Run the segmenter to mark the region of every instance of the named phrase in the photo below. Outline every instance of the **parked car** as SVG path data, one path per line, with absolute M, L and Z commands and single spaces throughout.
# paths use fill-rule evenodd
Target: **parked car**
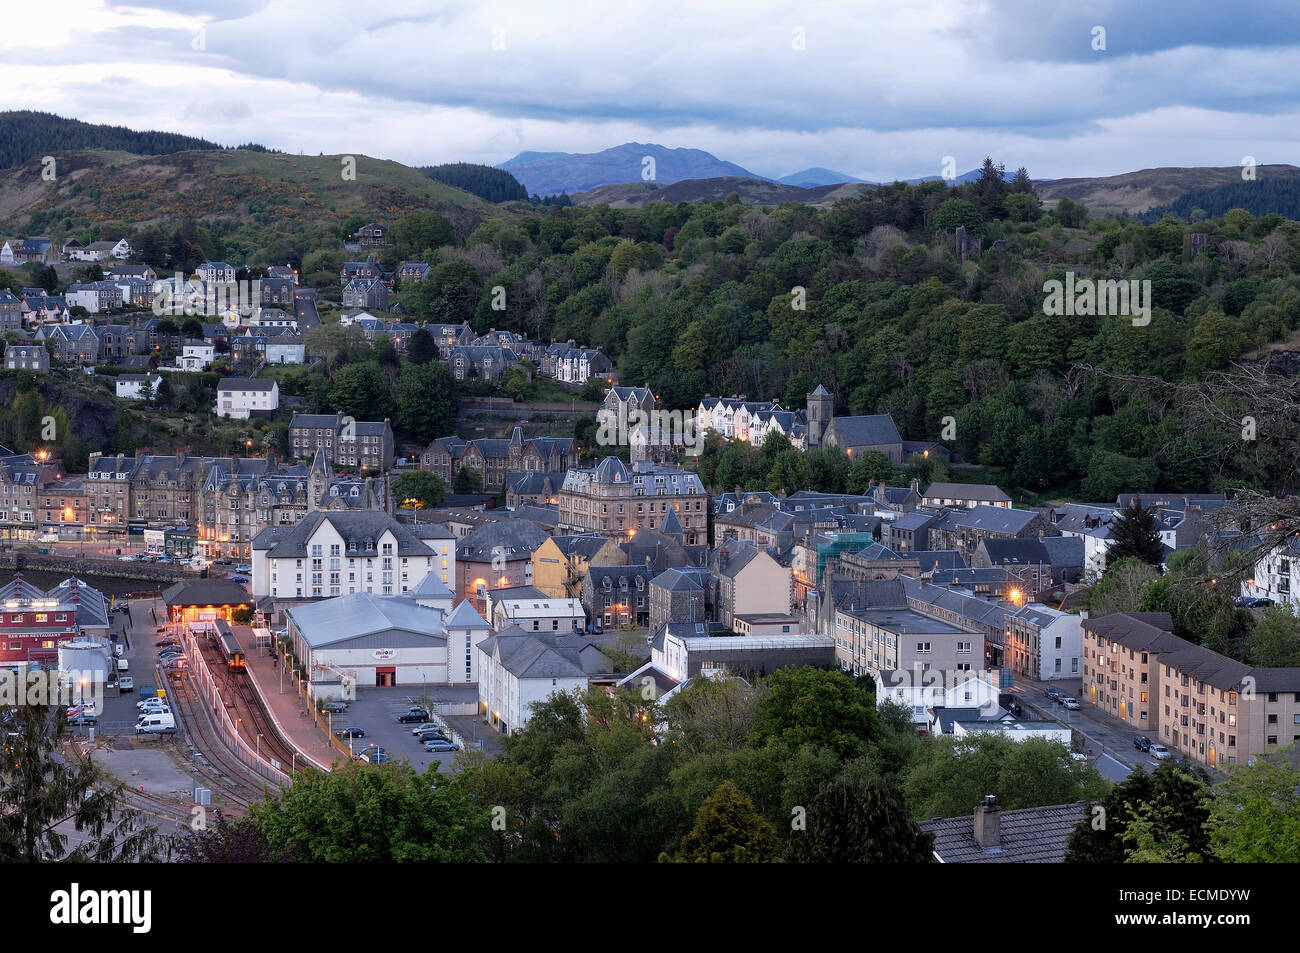
M 1046 696 L 1054 702 L 1060 702 L 1064 696 L 1055 688 L 1049 688 L 1046 692 Z
M 428 712 L 421 710 L 412 710 L 398 717 L 398 722 L 406 724 L 424 722 L 428 721 L 430 716 Z
M 1133 740 L 1134 747 L 1138 750 L 1144 752 L 1150 752 L 1153 743 L 1146 737 L 1138 734 Z
M 179 641 L 173 637 L 169 637 L 155 641 L 155 645 L 160 648 L 164 647 L 173 646 L 179 647 Z
M 458 751 L 459 747 L 455 744 L 449 741 L 440 739 L 426 741 L 425 746 L 426 750 L 432 752 L 451 752 Z
M 66 722 L 71 725 L 90 726 L 98 724 L 98 719 L 93 713 L 85 712 L 74 716 L 70 716 Z
M 1264 597 L 1257 597 L 1239 596 L 1234 599 L 1234 606 L 1248 608 L 1261 608 L 1271 606 L 1274 600 Z
M 130 692 L 134 692 L 134 687 L 133 678 L 130 676 L 120 676 L 118 680 L 118 688 L 120 693 Z
M 446 734 L 440 730 L 431 730 L 420 733 L 415 739 L 423 743 L 433 740 L 448 740 Z
M 1081 706 L 1077 699 L 1068 696 L 1060 699 L 1062 705 L 1068 710 L 1079 710 Z
M 380 746 L 371 745 L 358 754 L 358 760 L 374 763 L 380 763 L 384 762 L 388 759 L 384 748 Z
M 412 735 L 418 735 L 426 731 L 442 731 L 442 726 L 438 724 L 430 722 L 424 722 L 411 729 Z
M 1158 760 L 1163 760 L 1170 757 L 1171 753 L 1167 747 L 1161 744 L 1152 744 L 1148 750 L 1150 755 Z
M 347 711 L 349 706 L 346 702 L 338 701 L 328 701 L 322 705 L 322 710 L 326 712 L 337 713 L 342 713 Z
M 251 565 L 242 563 L 235 566 L 234 568 L 236 573 L 251 573 L 252 569 Z
M 347 727 L 335 731 L 336 736 L 342 738 L 358 738 L 365 737 L 365 731 L 359 727 Z
M 229 581 L 237 583 L 246 583 L 249 581 L 247 577 L 240 575 L 232 575 L 229 577 Z
M 127 554 L 118 557 L 118 561 L 137 561 L 137 557 L 131 554 Z

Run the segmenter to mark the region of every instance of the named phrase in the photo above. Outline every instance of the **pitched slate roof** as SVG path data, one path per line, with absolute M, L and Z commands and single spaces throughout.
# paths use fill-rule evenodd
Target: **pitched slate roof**
M 1068 836 L 1084 817 L 1086 804 L 1079 803 L 1000 811 L 1000 847 L 992 849 L 982 848 L 974 839 L 974 814 L 956 818 L 927 820 L 918 825 L 922 831 L 935 834 L 934 852 L 943 863 L 1061 863 L 1064 858 Z
M 480 650 L 491 657 L 495 651 L 503 668 L 519 679 L 573 678 L 587 675 L 576 647 L 561 645 L 560 640 L 549 633 L 528 633 L 517 626 L 511 626 L 479 643 Z
M 391 532 L 395 539 L 398 556 L 431 556 L 435 553 L 408 527 L 382 511 L 331 511 L 311 513 L 291 528 L 266 527 L 255 536 L 252 545 L 254 549 L 266 549 L 268 558 L 298 558 L 304 555 L 308 541 L 322 524 L 328 522 L 344 540 L 345 555 L 356 556 L 376 555 L 379 538 L 386 532 Z
M 995 485 L 979 484 L 943 483 L 937 482 L 931 484 L 922 495 L 928 499 L 957 499 L 996 502 L 1011 502 L 1011 498 L 1003 491 Z
M 840 446 L 847 447 L 884 445 L 901 443 L 901 438 L 890 414 L 832 418 Z

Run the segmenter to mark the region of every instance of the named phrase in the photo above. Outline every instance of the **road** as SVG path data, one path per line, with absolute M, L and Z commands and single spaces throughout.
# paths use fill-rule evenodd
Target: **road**
M 1052 701 L 1046 694 L 1048 688 L 1054 687 L 1064 695 L 1082 699 L 1082 680 L 1078 678 L 1039 682 L 1017 676 L 1015 693 L 1028 712 L 1045 719 L 1057 721 L 1076 730 L 1086 739 L 1085 751 L 1093 761 L 1104 752 L 1130 768 L 1142 765 L 1150 772 L 1160 761 L 1133 748 L 1133 738 L 1139 734 L 1145 734 L 1085 703 L 1077 710 L 1071 711 Z

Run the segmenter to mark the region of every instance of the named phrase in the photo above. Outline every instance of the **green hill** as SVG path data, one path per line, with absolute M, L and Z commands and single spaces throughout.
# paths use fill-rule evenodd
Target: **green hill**
M 391 220 L 413 210 L 436 210 L 449 218 L 458 233 L 471 229 L 484 218 L 497 212 L 494 206 L 469 193 L 433 180 L 419 170 L 398 163 L 364 156 L 299 156 L 241 149 L 189 151 L 156 157 L 97 150 L 55 153 L 57 177 L 53 183 L 42 180 L 39 158 L 0 173 L 0 228 L 7 232 L 54 231 L 110 223 L 129 223 L 134 227 L 189 217 L 200 221 L 219 219 L 288 231 L 332 223 L 354 216 Z

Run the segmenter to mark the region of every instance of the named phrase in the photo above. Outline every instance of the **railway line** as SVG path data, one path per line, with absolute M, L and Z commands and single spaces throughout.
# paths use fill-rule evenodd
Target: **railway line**
M 279 762 L 281 770 L 289 773 L 297 764 L 296 752 L 282 740 L 266 712 L 246 672 L 241 669 L 233 670 L 227 666 L 224 653 L 208 639 L 199 636 L 196 642 L 224 697 L 236 702 L 234 717 L 240 719 L 242 729 L 241 734 L 249 745 Z
M 201 710 L 203 704 L 186 673 L 181 680 L 172 682 L 171 699 L 180 713 L 190 745 L 187 754 L 187 764 L 206 781 L 215 794 L 219 792 L 233 804 L 243 809 L 264 795 L 267 785 L 266 781 L 234 757 L 219 736 L 206 712 Z

